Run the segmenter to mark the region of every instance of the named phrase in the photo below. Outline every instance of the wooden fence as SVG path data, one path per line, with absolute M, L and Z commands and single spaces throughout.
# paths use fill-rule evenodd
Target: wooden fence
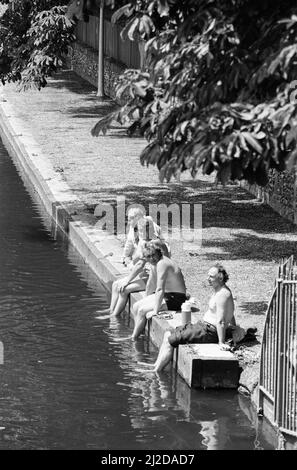
M 124 65 L 128 68 L 141 68 L 142 63 L 142 59 L 138 42 L 127 40 L 123 41 L 120 36 L 121 26 L 110 23 L 112 22 L 104 18 L 104 56 L 108 57 L 118 63 Z M 88 23 L 81 21 L 78 22 L 76 33 L 77 38 L 80 42 L 89 46 L 98 51 L 99 29 L 99 17 L 91 16 L 90 15 Z
M 261 356 L 259 390 L 259 407 L 272 423 L 277 426 L 280 432 L 297 438 L 297 396 L 296 392 L 297 382 L 297 267 L 292 255 L 290 258 L 281 262 L 273 294 L 268 307 L 266 317 L 263 338 Z

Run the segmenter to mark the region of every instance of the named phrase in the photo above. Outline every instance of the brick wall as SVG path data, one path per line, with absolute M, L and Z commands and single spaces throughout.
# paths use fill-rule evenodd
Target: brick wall
M 243 186 L 253 194 L 259 197 L 281 215 L 296 224 L 297 224 L 297 205 L 296 196 L 297 198 L 296 186 L 297 182 L 295 173 L 291 171 L 278 172 L 275 170 L 270 170 L 269 182 L 265 188 L 261 188 L 256 185 L 250 185 L 244 182 Z
M 97 87 L 98 52 L 92 48 L 77 42 L 69 49 L 68 60 L 68 65 L 79 75 Z M 116 82 L 120 74 L 125 70 L 125 66 L 119 63 L 115 63 L 111 58 L 105 57 L 104 60 L 104 91 L 106 95 L 115 98 L 115 88 Z

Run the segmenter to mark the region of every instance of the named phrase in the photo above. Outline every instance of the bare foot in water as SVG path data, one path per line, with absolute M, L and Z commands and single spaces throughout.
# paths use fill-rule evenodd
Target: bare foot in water
M 95 317 L 95 318 L 100 320 L 104 320 L 112 318 L 113 317 L 109 314 L 107 315 L 103 315 Z
M 153 363 L 149 363 L 138 361 L 137 360 L 137 364 L 149 367 L 155 367 L 155 364 Z
M 105 308 L 107 309 L 101 309 L 96 311 L 95 313 L 101 314 L 105 314 L 109 313 L 109 314 L 111 313 L 110 308 Z
M 133 339 L 131 335 L 127 337 L 125 337 L 113 338 L 113 341 L 116 342 L 123 342 L 128 340 L 132 340 L 133 342 Z
M 155 373 L 155 370 L 153 369 L 134 369 L 135 371 L 136 372 L 144 374 L 150 374 Z

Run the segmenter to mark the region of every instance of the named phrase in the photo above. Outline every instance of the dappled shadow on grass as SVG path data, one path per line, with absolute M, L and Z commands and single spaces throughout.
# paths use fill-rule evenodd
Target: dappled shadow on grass
M 262 316 L 266 315 L 267 306 L 268 306 L 267 302 L 262 301 L 259 301 L 255 302 L 242 302 L 240 305 L 240 309 L 241 313 L 251 315 Z
M 262 234 L 277 233 L 297 233 L 296 226 L 282 217 L 265 204 L 260 203 L 249 193 L 240 187 L 233 185 L 222 187 L 217 187 L 212 183 L 198 179 L 194 181 L 187 181 L 179 183 L 159 184 L 154 184 L 150 186 L 132 185 L 120 188 L 106 187 L 97 191 L 99 201 L 115 205 L 117 196 L 126 196 L 126 208 L 131 204 L 142 204 L 148 213 L 150 204 L 178 204 L 180 208 L 182 204 L 202 204 L 202 228 L 223 228 L 252 230 Z M 89 207 L 90 212 L 96 206 Z M 264 240 L 260 240 L 258 244 L 262 244 Z M 232 251 L 236 252 L 236 245 Z
M 138 185 L 128 185 L 121 187 L 104 187 L 98 191 L 98 200 L 110 203 L 115 203 L 118 196 L 125 196 L 127 206 L 131 204 L 140 204 L 144 206 L 147 211 L 149 208 L 149 204 L 165 204 L 169 205 L 174 203 L 178 204 L 187 203 L 199 203 L 202 196 L 204 197 L 205 191 L 210 191 L 213 186 L 211 183 L 205 181 L 199 180 L 192 181 L 164 183 L 153 183 L 149 186 L 141 185 L 141 179 Z
M 218 260 L 234 260 L 238 259 L 255 260 L 259 260 L 278 263 L 282 257 L 287 257 L 293 254 L 296 258 L 297 254 L 297 242 L 286 239 L 275 239 L 271 237 L 263 237 L 255 235 L 241 233 L 230 236 L 231 238 L 207 240 L 203 239 L 202 246 L 204 249 L 204 256 L 208 259 L 213 261 Z M 188 254 L 193 257 L 200 256 L 196 253 L 190 253 Z M 214 252 L 210 251 L 213 246 Z
M 248 260 L 279 263 L 280 258 L 289 256 L 293 254 L 297 257 L 297 242 L 290 238 L 290 233 L 295 239 L 297 235 L 295 226 L 281 217 L 268 206 L 257 202 L 251 195 L 241 188 L 235 186 L 224 188 L 215 188 L 213 184 L 205 181 L 198 180 L 182 183 L 172 183 L 168 185 L 143 186 L 128 186 L 120 189 L 104 188 L 98 192 L 99 198 L 102 202 L 114 204 L 114 233 L 117 234 L 117 214 L 114 195 L 121 196 L 125 195 L 125 209 L 131 204 L 142 204 L 148 213 L 150 204 L 164 204 L 168 206 L 175 203 L 179 206 L 183 203 L 203 203 L 203 227 L 202 252 L 188 252 L 188 256 L 198 259 L 202 256 L 209 261 Z M 169 215 L 168 220 L 169 234 L 173 224 L 173 218 Z M 88 206 L 88 212 L 93 214 L 96 205 Z M 225 228 L 231 230 L 226 232 Z
M 83 95 L 91 93 L 96 91 L 95 87 L 87 81 L 82 78 L 73 71 L 69 69 L 64 70 L 59 72 L 53 75 L 49 80 L 49 87 L 59 89 L 65 88 L 70 92 L 79 94 Z
M 129 139 L 130 137 L 127 132 L 127 129 L 122 126 L 118 125 L 120 126 L 110 126 L 110 130 L 116 130 L 114 129 L 122 130 L 122 132 L 118 132 L 114 134 L 108 133 L 108 138 L 111 139 L 123 138 Z M 139 140 L 143 141 L 143 137 L 138 135 L 133 135 L 133 140 Z
M 93 104 L 88 107 L 89 106 L 84 106 L 72 108 L 73 107 L 69 106 L 68 105 L 66 113 L 71 115 L 72 118 L 92 118 L 96 117 L 99 119 L 105 116 L 116 109 L 116 106 L 114 105 L 105 106 L 100 103 L 98 105 L 98 100 L 94 99 Z M 120 125 L 119 128 L 121 128 Z
M 71 106 L 71 102 L 68 106 L 64 114 L 72 115 L 73 118 L 90 118 L 97 117 L 98 119 L 105 116 L 111 112 L 115 111 L 119 106 L 115 101 L 110 98 L 101 98 L 96 96 L 96 88 L 88 82 L 70 70 L 65 70 L 54 75 L 49 82 L 49 88 L 61 90 L 65 88 L 68 92 L 75 93 L 78 97 L 77 102 L 82 102 L 82 106 Z

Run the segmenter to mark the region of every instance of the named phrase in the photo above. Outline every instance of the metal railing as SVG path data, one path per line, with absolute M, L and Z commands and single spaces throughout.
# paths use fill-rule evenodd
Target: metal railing
M 259 409 L 267 408 L 270 421 L 283 433 L 297 437 L 297 408 L 296 404 L 297 370 L 297 265 L 292 256 L 286 260 L 282 260 L 279 266 L 278 275 L 273 293 L 267 310 L 264 329 L 261 354 L 259 389 Z

